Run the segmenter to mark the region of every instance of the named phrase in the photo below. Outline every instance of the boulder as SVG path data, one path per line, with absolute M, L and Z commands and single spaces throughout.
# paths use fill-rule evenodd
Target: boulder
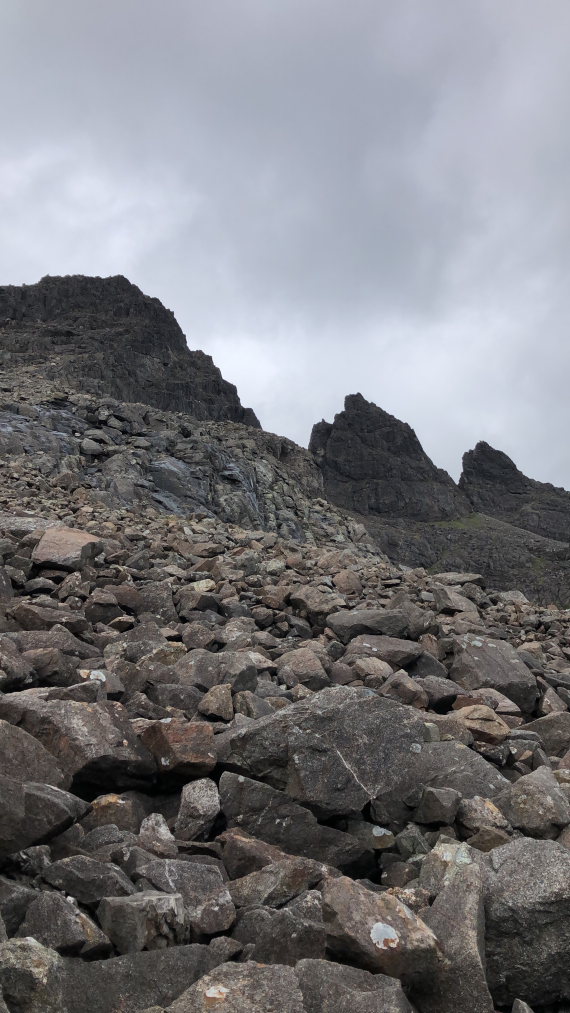
M 522 837 L 493 851 L 482 860 L 485 894 L 487 978 L 496 1005 L 507 1005 L 518 999 L 539 1007 L 570 1000 L 570 851 L 556 842 L 533 840 Z
M 442 962 L 441 952 L 435 934 L 412 911 L 393 896 L 374 892 L 345 877 L 326 880 L 322 885 L 323 913 L 329 951 L 332 955 L 349 961 L 374 973 L 385 973 L 411 984 L 429 980 L 438 973 Z
M 91 560 L 102 551 L 103 545 L 100 539 L 87 532 L 62 526 L 48 528 L 32 551 L 32 559 L 35 564 L 44 567 L 51 566 L 71 571 L 81 570 L 85 564 Z
M 262 965 L 252 962 L 240 964 L 230 963 L 221 965 L 188 989 L 168 1008 L 168 1013 L 202 1013 L 211 1008 L 227 1009 L 231 1013 L 305 1013 L 302 994 L 293 968 L 278 964 Z
M 538 690 L 535 678 L 521 659 L 519 654 L 511 644 L 482 635 L 466 633 L 456 638 L 453 663 L 450 670 L 451 679 L 464 688 L 470 690 L 488 687 L 496 689 L 517 704 L 525 714 L 532 713 L 538 696 Z
M 10 855 L 15 852 L 43 842 L 59 834 L 85 815 L 89 810 L 89 804 L 69 793 L 50 785 L 31 782 L 24 782 L 0 775 L 0 858 Z
M 372 798 L 398 784 L 402 766 L 420 750 L 424 735 L 423 723 L 415 711 L 388 699 L 381 699 L 370 690 L 345 687 L 330 687 L 271 716 L 258 720 L 232 736 L 227 765 L 246 774 L 269 781 L 273 785 L 283 789 L 294 799 L 312 806 L 317 813 L 324 815 L 359 813 Z
M 406 997 L 399 982 L 395 979 L 382 974 L 373 974 L 365 970 L 327 960 L 303 959 L 296 964 L 295 971 L 303 997 L 305 1013 L 381 1013 L 414 1013 L 413 1009 Z
M 367 852 L 366 846 L 350 835 L 334 828 L 320 825 L 313 813 L 293 801 L 286 794 L 260 782 L 232 773 L 224 773 L 219 781 L 221 808 L 230 828 L 237 826 L 263 841 L 277 846 L 290 854 L 303 855 L 328 864 L 341 867 L 361 859 Z

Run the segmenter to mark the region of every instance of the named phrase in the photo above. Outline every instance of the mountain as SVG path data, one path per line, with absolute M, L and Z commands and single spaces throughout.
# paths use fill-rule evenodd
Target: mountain
M 570 1000 L 570 610 L 529 600 L 521 592 L 539 574 L 543 596 L 568 589 L 567 545 L 474 509 L 503 510 L 523 520 L 529 500 L 541 525 L 552 512 L 559 525 L 566 493 L 531 483 L 491 447 L 468 454 L 461 489 L 428 459 L 411 428 L 354 394 L 332 424 L 319 423 L 308 451 L 277 435 L 215 414 L 238 409 L 221 384 L 204 397 L 167 311 L 119 280 L 116 307 L 106 282 L 73 280 L 62 323 L 53 323 L 61 303 L 4 292 L 3 367 L 0 384 L 0 1013 L 196 1013 L 220 1008 L 242 1013 L 381 1013 L 564 1013 Z M 185 364 L 187 394 L 196 414 L 151 402 L 166 396 L 169 363 Z M 124 382 L 139 401 L 116 397 Z M 126 375 L 125 347 L 131 349 L 131 376 Z
M 148 297 L 122 276 L 99 278 L 80 276 L 48 277 L 33 285 L 0 287 L 0 367 L 3 371 L 30 370 L 56 383 L 128 401 L 142 402 L 163 409 L 186 412 L 197 418 L 225 419 L 259 427 L 259 422 L 251 408 L 242 407 L 235 387 L 224 379 L 210 357 L 199 351 L 189 351 L 183 333 L 171 312 L 156 299 Z
M 375 514 L 421 521 L 442 520 L 463 516 L 471 512 L 470 503 L 446 472 L 436 467 L 425 453 L 413 429 L 363 398 L 361 393 L 345 397 L 344 411 L 336 415 L 332 424 L 323 421 L 313 427 L 309 447 L 322 471 L 327 495 L 336 504 L 364 515 Z
M 332 424 L 322 421 L 314 426 L 309 447 L 322 472 L 326 497 L 366 526 L 379 548 L 393 560 L 438 571 L 476 569 L 494 586 L 503 588 L 516 587 L 540 601 L 570 602 L 570 493 L 526 478 L 504 454 L 481 443 L 463 458 L 464 469 L 458 486 L 447 473 L 437 468 L 425 453 L 412 429 L 358 394 L 346 397 L 344 411 L 336 415 Z
M 494 516 L 510 523 L 546 537 L 566 542 L 570 540 L 570 492 L 547 483 L 542 483 L 526 477 L 506 454 L 494 449 L 484 442 L 479 442 L 474 449 L 463 456 L 463 470 L 458 485 L 468 498 L 474 510 Z

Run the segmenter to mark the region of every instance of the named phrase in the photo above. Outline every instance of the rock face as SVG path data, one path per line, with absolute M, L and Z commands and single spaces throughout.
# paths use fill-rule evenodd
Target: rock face
M 334 503 L 364 515 L 378 514 L 415 520 L 445 520 L 471 513 L 471 507 L 448 474 L 434 465 L 424 452 L 413 429 L 357 394 L 346 397 L 343 412 L 336 415 L 332 424 L 323 421 L 313 427 L 309 448 L 319 462 L 324 478 L 326 493 Z
M 466 453 L 463 458 L 463 470 L 458 484 L 476 511 L 493 516 L 546 537 L 565 542 L 570 539 L 570 492 L 526 477 L 506 454 L 494 449 L 484 442 L 479 442 L 474 449 Z
M 570 493 L 526 478 L 505 455 L 482 443 L 464 457 L 464 471 L 458 486 L 427 457 L 412 429 L 357 394 L 345 398 L 345 410 L 336 416 L 333 423 L 322 422 L 314 426 L 309 447 L 322 472 L 326 494 L 332 502 L 357 515 L 375 539 L 379 548 L 394 560 L 439 571 L 478 569 L 493 586 L 507 589 L 515 586 L 536 599 L 570 602 Z
M 183 411 L 198 418 L 225 419 L 259 427 L 254 411 L 242 407 L 235 387 L 223 379 L 211 358 L 200 351 L 190 351 L 173 314 L 156 299 L 146 296 L 123 276 L 97 278 L 81 276 L 47 277 L 33 285 L 0 287 L 0 366 L 6 370 L 32 367 L 42 375 L 59 384 L 75 386 L 80 390 L 106 394 L 125 401 L 142 402 L 160 408 Z

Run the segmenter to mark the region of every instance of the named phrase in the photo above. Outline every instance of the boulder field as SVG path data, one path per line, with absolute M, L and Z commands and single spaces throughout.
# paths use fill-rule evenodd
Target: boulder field
M 0 982 L 5 1010 L 26 1013 L 191 1013 L 204 1010 L 399 1013 L 563 1011 L 570 1000 L 570 612 L 532 605 L 521 593 L 489 591 L 477 572 L 434 574 L 395 566 L 358 543 L 312 545 L 193 513 L 184 519 L 143 507 L 137 512 L 87 505 L 60 519 L 6 509 L 0 516 Z

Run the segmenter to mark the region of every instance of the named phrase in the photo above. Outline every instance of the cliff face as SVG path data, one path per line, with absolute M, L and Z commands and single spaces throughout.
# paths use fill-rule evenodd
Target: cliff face
M 474 510 L 488 514 L 540 535 L 562 541 L 570 540 L 570 493 L 560 488 L 533 480 L 524 475 L 507 455 L 494 449 L 484 442 L 479 442 L 474 449 L 463 456 L 463 471 L 458 485 L 471 501 Z
M 314 426 L 309 447 L 321 467 L 327 495 L 336 504 L 364 515 L 379 515 L 416 520 L 446 520 L 471 513 L 470 503 L 446 472 L 436 467 L 425 453 L 412 428 L 356 394 L 345 398 L 344 411 L 336 415 L 333 423 L 322 422 Z
M 424 452 L 412 428 L 356 394 L 346 397 L 344 411 L 335 416 L 334 423 L 321 422 L 314 427 L 309 448 L 321 469 L 326 494 L 333 503 L 349 511 L 366 526 L 379 548 L 391 558 L 413 567 L 420 566 L 439 571 L 477 569 L 494 587 L 519 587 L 532 597 L 545 601 L 570 602 L 570 493 L 526 478 L 506 455 L 482 443 L 464 457 L 464 471 L 458 487 L 447 473 L 437 468 Z
M 124 401 L 145 403 L 161 409 L 186 412 L 197 418 L 227 420 L 259 427 L 259 422 L 251 409 L 242 407 L 235 387 L 224 379 L 210 357 L 201 352 L 189 350 L 183 333 L 171 312 L 157 299 L 148 297 L 124 277 L 96 278 L 80 276 L 46 277 L 34 285 L 0 287 L 0 368 L 4 371 L 33 369 L 45 379 L 95 394 L 105 394 Z

